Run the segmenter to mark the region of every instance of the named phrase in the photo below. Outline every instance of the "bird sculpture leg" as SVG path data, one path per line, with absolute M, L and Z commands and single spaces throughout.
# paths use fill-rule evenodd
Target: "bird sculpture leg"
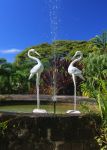
M 72 75 L 74 86 L 74 112 L 76 109 L 76 82 L 75 75 L 73 73 Z
M 40 107 L 40 103 L 39 94 L 39 79 L 40 77 L 38 73 L 37 74 L 36 83 L 37 95 L 37 109 L 41 108 Z

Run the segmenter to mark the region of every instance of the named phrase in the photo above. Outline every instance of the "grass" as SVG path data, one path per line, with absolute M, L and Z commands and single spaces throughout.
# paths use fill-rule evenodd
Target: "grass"
M 18 112 L 27 113 L 31 113 L 34 108 L 36 108 L 36 105 L 9 105 L 5 106 L 0 106 L 0 111 L 2 112 L 6 111 L 4 112 Z M 79 109 L 82 113 L 97 112 L 98 112 L 98 107 L 94 104 L 95 105 L 87 104 L 81 104 L 79 105 L 78 103 L 77 108 L 78 111 Z M 67 110 L 69 110 L 73 109 L 73 104 L 61 103 L 57 103 L 56 106 L 56 113 L 58 114 L 62 114 L 66 113 Z M 53 104 L 50 104 L 46 105 L 41 105 L 40 108 L 43 109 L 47 110 L 48 113 L 52 113 L 54 112 L 54 108 Z

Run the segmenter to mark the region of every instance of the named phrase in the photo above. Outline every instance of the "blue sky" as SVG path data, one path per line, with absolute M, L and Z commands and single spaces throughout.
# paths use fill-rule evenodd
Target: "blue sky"
M 51 43 L 53 39 L 60 40 L 88 40 L 98 34 L 101 34 L 101 32 L 107 30 L 107 0 L 0 0 L 0 58 L 2 57 L 6 58 L 9 62 L 13 61 L 15 56 L 23 50 L 28 47 L 46 42 L 47 42 Z M 53 24 L 52 20 L 53 18 L 54 22 Z M 56 24 L 57 22 L 56 27 L 55 26 L 55 22 Z M 51 15 L 51 20 L 50 18 Z

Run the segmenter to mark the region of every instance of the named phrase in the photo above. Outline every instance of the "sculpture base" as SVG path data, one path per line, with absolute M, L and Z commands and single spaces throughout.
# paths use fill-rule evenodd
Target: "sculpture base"
M 33 113 L 45 113 L 46 115 L 47 111 L 43 109 L 42 109 L 33 109 Z
M 81 112 L 77 110 L 67 110 L 67 112 L 65 113 L 70 114 L 80 114 Z

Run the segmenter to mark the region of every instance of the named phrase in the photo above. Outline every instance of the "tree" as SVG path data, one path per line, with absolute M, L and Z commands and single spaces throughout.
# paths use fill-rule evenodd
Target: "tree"
M 11 93 L 11 89 L 12 77 L 11 79 L 12 75 L 11 77 L 12 73 L 12 64 L 7 62 L 5 59 L 0 59 L 0 84 L 1 82 L 0 91 L 3 93 Z
M 107 32 L 103 32 L 102 34 L 98 36 L 99 35 L 94 36 L 96 37 L 92 39 L 92 42 L 102 50 L 105 51 L 107 51 Z

